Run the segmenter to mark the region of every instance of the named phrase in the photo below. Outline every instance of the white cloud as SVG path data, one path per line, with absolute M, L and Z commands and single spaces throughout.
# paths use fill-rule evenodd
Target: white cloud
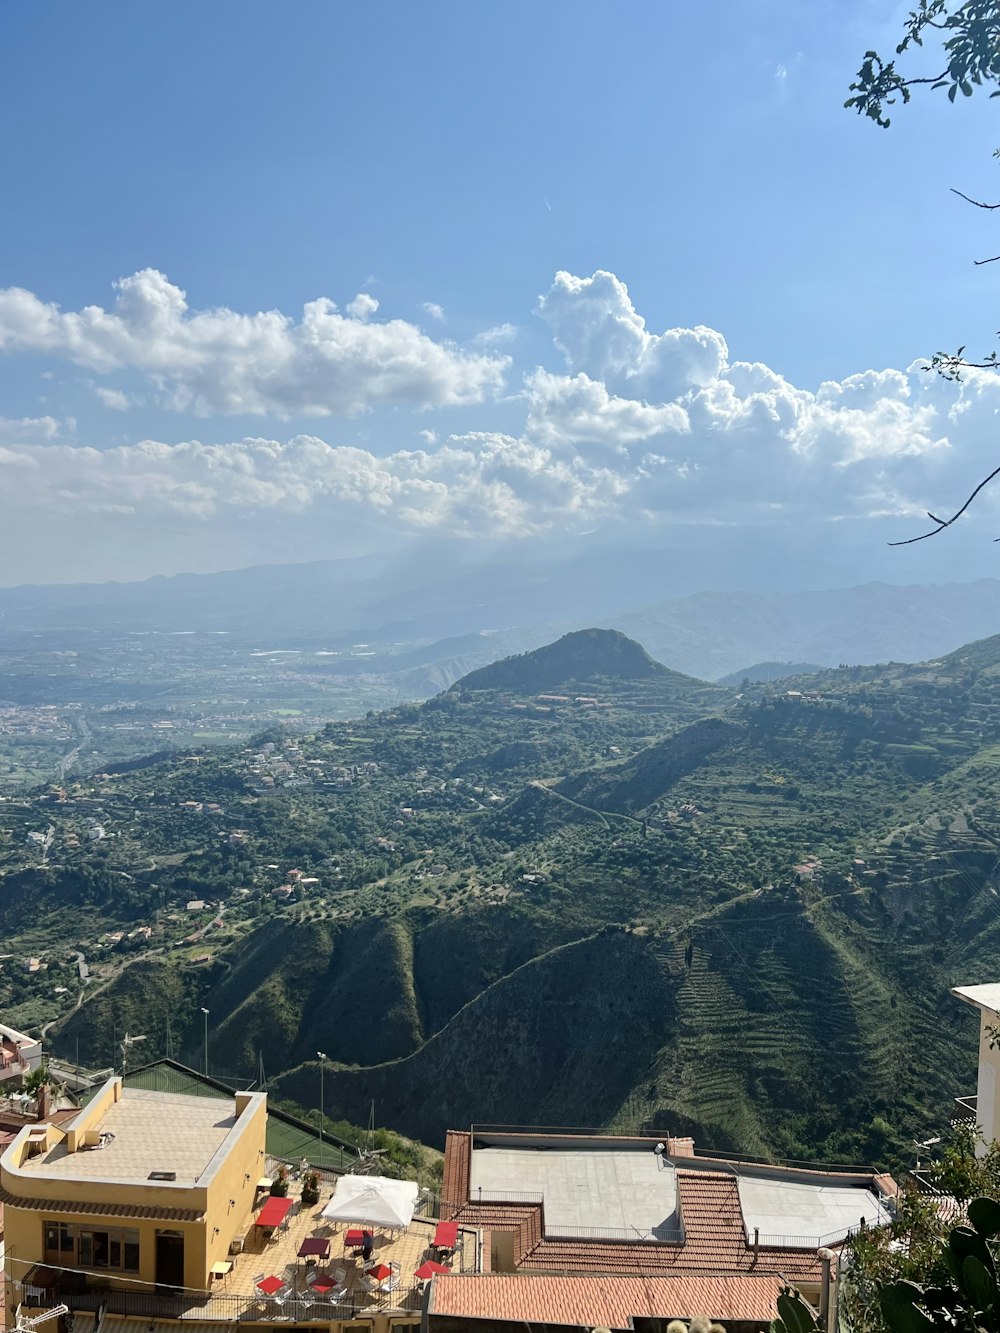
M 442 306 L 435 302 L 424 302 L 422 308 L 428 316 L 438 321 L 445 321 L 445 312 Z
M 670 329 L 659 335 L 649 333 L 641 316 L 634 309 L 626 287 L 615 275 L 600 269 L 587 279 L 562 271 L 557 273 L 550 291 L 539 299 L 537 311 L 553 331 L 554 340 L 571 370 L 580 370 L 622 392 L 630 386 L 648 399 L 663 402 L 678 397 L 691 388 L 709 384 L 722 373 L 729 355 L 723 335 L 702 325 L 692 329 Z
M 352 318 L 366 320 L 379 309 L 379 301 L 368 293 L 362 292 L 357 294 L 347 306 L 347 312 Z
M 117 411 L 127 411 L 130 405 L 127 395 L 122 390 L 101 386 L 97 386 L 93 392 L 106 408 Z
M 60 432 L 60 422 L 49 415 L 38 418 L 24 418 L 16 419 L 0 417 L 0 444 L 30 444 L 45 443 L 56 438 Z
M 645 402 L 610 395 L 604 383 L 593 380 L 583 373 L 570 377 L 552 375 L 538 368 L 526 381 L 529 408 L 526 429 L 530 437 L 546 445 L 557 446 L 592 443 L 618 447 L 665 434 L 687 433 L 689 429 L 688 415 L 683 407 L 675 403 L 652 405 Z
M 517 325 L 507 322 L 482 331 L 473 338 L 474 346 L 486 348 L 508 344 L 516 338 L 519 331 Z
M 0 568 L 9 569 L 41 522 L 79 548 L 107 553 L 107 575 L 115 575 L 121 549 L 218 549 L 239 540 L 245 563 L 293 537 L 317 555 L 348 553 L 360 532 L 371 550 L 424 534 L 488 537 L 588 531 L 612 521 L 626 525 L 816 525 L 836 519 L 911 515 L 959 504 L 979 477 L 994 467 L 1000 407 L 1000 375 L 973 372 L 958 386 L 911 367 L 860 372 L 810 392 L 758 362 L 728 362 L 723 337 L 709 328 L 650 334 L 615 275 L 560 276 L 542 306 L 560 347 L 575 366 L 569 374 L 536 367 L 502 408 L 512 430 L 474 429 L 440 439 L 437 421 L 418 431 L 422 447 L 379 450 L 302 434 L 285 441 L 250 437 L 223 444 L 140 442 L 102 451 L 60 441 L 70 427 L 49 417 L 0 422 Z M 89 347 L 90 327 L 110 323 L 112 348 L 164 341 L 177 350 L 201 316 L 178 316 L 170 286 L 142 319 L 132 308 L 60 327 L 59 338 Z M 253 389 L 270 400 L 308 382 L 302 367 L 317 363 L 298 347 L 304 326 L 279 328 L 291 360 L 277 366 L 273 382 Z M 338 337 L 368 336 L 392 327 L 339 316 Z M 247 319 L 244 346 L 252 367 L 263 366 L 258 317 Z M 197 349 L 174 376 L 174 385 L 206 372 Z M 970 522 L 991 522 L 1000 504 L 988 493 Z M 234 363 L 232 312 L 219 315 L 227 357 Z M 462 356 L 405 326 L 418 341 L 446 357 Z M 221 355 L 205 328 L 193 341 Z M 371 343 L 356 344 L 365 376 Z M 231 377 L 213 392 L 235 393 Z
M 306 303 L 299 323 L 278 311 L 243 314 L 224 308 L 191 312 L 184 292 L 156 270 L 147 269 L 120 280 L 112 309 L 91 306 L 69 313 L 19 287 L 0 290 L 0 351 L 32 351 L 66 359 L 104 374 L 127 366 L 144 374 L 162 392 L 164 405 L 200 414 L 353 415 L 380 403 L 410 402 L 424 407 L 479 403 L 502 388 L 507 359 L 436 342 L 405 321 L 368 322 L 378 303 L 364 292 L 350 303 L 356 317 L 341 316 L 332 301 L 322 298 Z

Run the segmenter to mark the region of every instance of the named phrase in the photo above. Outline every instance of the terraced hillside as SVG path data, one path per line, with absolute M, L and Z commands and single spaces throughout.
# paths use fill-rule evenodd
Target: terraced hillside
M 937 1132 L 953 1094 L 970 1089 L 975 1025 L 947 996 L 950 985 L 996 979 L 1000 876 L 1000 640 L 989 640 L 932 663 L 830 671 L 732 693 L 660 670 L 638 647 L 596 632 L 477 674 L 425 705 L 399 707 L 295 740 L 274 731 L 241 751 L 191 754 L 0 807 L 0 867 L 13 894 L 32 905 L 32 949 L 46 954 L 49 977 L 0 972 L 0 998 L 12 1017 L 64 1013 L 50 1035 L 65 1053 L 108 1064 L 125 1027 L 147 1032 L 148 1054 L 202 1054 L 202 1005 L 210 1010 L 216 1071 L 251 1077 L 262 1058 L 279 1095 L 313 1107 L 320 1084 L 315 1052 L 326 1051 L 327 1109 L 364 1122 L 372 1098 L 384 1123 L 438 1143 L 445 1128 L 479 1118 L 690 1130 L 704 1146 L 814 1158 L 905 1160 L 912 1139 Z M 71 946 L 85 953 L 94 975 L 79 996 Z M 23 830 L 53 828 L 45 853 Z M 108 836 L 90 843 L 85 821 L 99 821 Z

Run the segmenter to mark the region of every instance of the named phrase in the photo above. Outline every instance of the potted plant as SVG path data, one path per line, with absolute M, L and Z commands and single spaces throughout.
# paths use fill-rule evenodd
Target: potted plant
M 301 1195 L 302 1205 L 312 1206 L 318 1203 L 320 1198 L 319 1177 L 317 1171 L 309 1171 L 303 1176 Z
M 289 1175 L 287 1167 L 283 1165 L 279 1167 L 277 1174 L 271 1183 L 270 1194 L 277 1197 L 286 1197 L 288 1193 L 288 1185 Z

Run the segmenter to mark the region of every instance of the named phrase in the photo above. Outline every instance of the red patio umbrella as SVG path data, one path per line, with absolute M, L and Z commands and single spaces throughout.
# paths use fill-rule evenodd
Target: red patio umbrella
M 421 1280 L 427 1280 L 438 1274 L 451 1272 L 450 1268 L 446 1265 L 434 1260 L 426 1260 L 415 1272 L 415 1276 Z

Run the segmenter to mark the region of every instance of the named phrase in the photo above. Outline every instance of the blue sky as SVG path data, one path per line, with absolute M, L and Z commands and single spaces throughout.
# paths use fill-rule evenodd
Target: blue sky
M 938 348 L 993 345 L 996 277 L 971 259 L 996 252 L 992 221 L 948 192 L 997 196 L 997 102 L 921 97 L 881 132 L 841 107 L 864 49 L 893 46 L 905 7 L 868 0 L 674 3 L 291 3 L 173 0 L 171 5 L 12 0 L 0 10 L 0 173 L 6 184 L 0 251 L 0 447 L 8 451 L 2 582 L 168 572 L 303 557 L 286 535 L 292 521 L 314 557 L 441 535 L 507 539 L 593 530 L 611 543 L 626 529 L 725 528 L 738 554 L 740 529 L 774 521 L 779 544 L 802 522 L 871 531 L 874 543 L 930 502 L 946 507 L 990 454 L 995 392 L 988 377 L 951 391 L 906 368 Z M 125 328 L 82 333 L 64 315 L 116 303 L 114 283 L 149 269 L 164 277 L 132 284 Z M 292 349 L 274 327 L 247 337 L 239 317 L 280 310 L 300 332 Z M 701 326 L 723 335 L 724 355 L 683 339 L 647 347 L 642 338 Z M 955 576 L 963 545 L 944 542 L 919 575 Z M 820 385 L 890 368 L 901 378 L 851 385 L 813 402 Z M 326 297 L 339 308 L 320 331 L 300 328 L 304 307 Z M 43 557 L 25 558 L 24 534 L 43 525 L 56 535 Z M 608 329 L 636 323 L 628 363 L 615 359 Z M 743 361 L 767 366 L 775 382 L 735 377 L 726 368 Z M 224 326 L 190 328 L 192 316 L 225 311 Z M 846 557 L 830 584 L 857 577 L 858 559 Z M 788 449 L 799 472 L 790 488 L 767 483 L 788 473 Z M 318 363 L 302 348 L 332 338 Z M 150 326 L 165 301 L 175 324 Z M 976 545 L 984 574 L 995 551 Z

